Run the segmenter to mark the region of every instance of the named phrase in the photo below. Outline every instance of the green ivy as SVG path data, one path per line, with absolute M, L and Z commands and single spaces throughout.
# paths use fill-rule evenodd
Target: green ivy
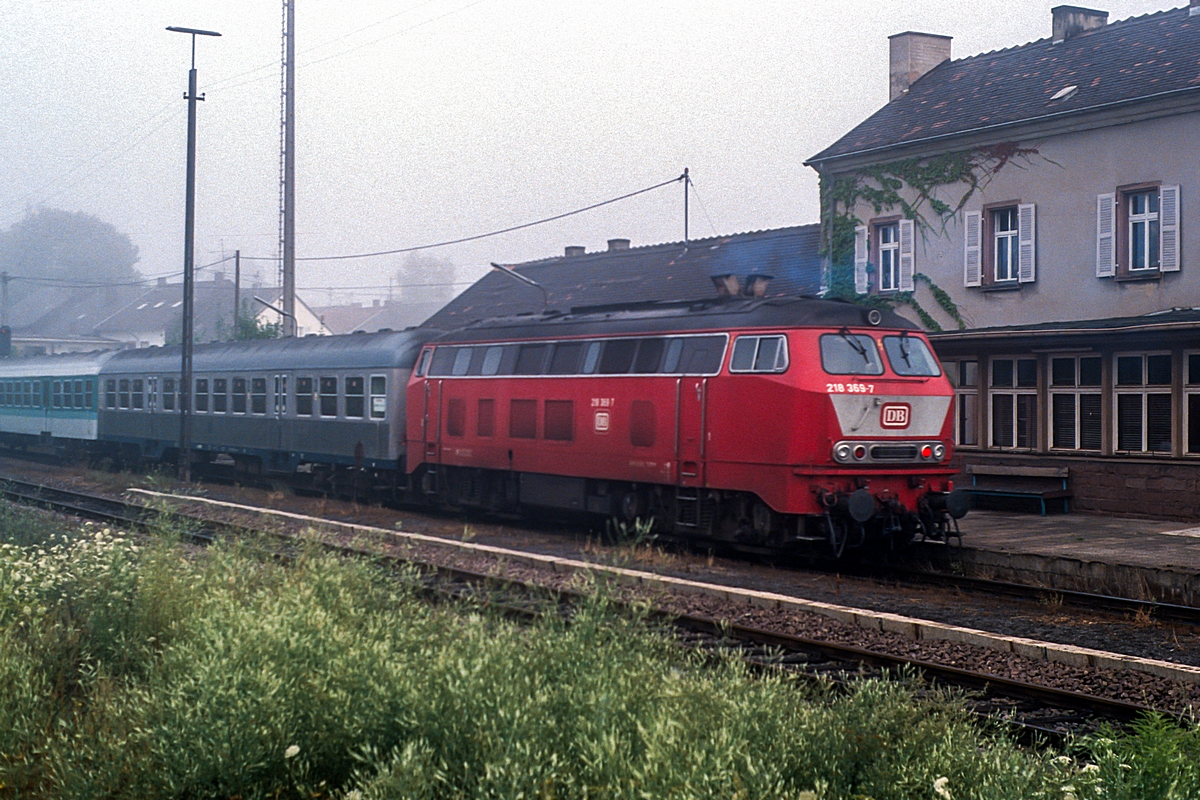
M 856 173 L 833 180 L 821 174 L 820 190 L 823 225 L 829 233 L 822 246 L 822 254 L 829 258 L 828 296 L 872 307 L 891 309 L 900 304 L 913 309 L 928 330 L 941 331 L 941 326 L 916 299 L 912 291 L 885 295 L 857 294 L 854 280 L 854 229 L 863 222 L 851 212 L 860 200 L 867 202 L 877 214 L 897 210 L 919 230 L 923 238 L 944 234 L 947 225 L 998 172 L 1014 160 L 1027 161 L 1040 154 L 1036 147 L 1021 147 L 1011 141 L 990 146 L 952 152 L 929 158 L 910 158 L 864 167 Z M 926 283 L 939 307 L 963 330 L 967 327 L 950 295 L 922 273 L 916 273 L 913 281 Z M 938 191 L 953 186 L 964 187 L 957 199 L 943 199 Z M 900 193 L 906 186 L 915 197 L 910 201 Z

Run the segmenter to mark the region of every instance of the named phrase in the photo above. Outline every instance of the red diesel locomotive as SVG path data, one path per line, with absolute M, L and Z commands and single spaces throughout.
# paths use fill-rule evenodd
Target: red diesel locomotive
M 952 390 L 920 330 L 897 315 L 842 302 L 795 298 L 725 298 L 697 302 L 651 303 L 490 319 L 447 334 L 424 346 L 407 389 L 407 467 L 415 489 L 448 506 L 510 511 L 546 507 L 615 516 L 623 520 L 652 519 L 657 527 L 693 538 L 772 550 L 804 544 L 830 547 L 839 556 L 847 546 L 895 546 L 918 536 L 941 539 L 956 532 L 955 520 L 967 512 L 964 493 L 952 490 Z

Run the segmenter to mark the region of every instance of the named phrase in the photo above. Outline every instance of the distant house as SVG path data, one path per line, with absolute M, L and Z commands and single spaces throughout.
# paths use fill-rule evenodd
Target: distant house
M 1066 5 L 1053 8 L 1046 39 L 993 52 L 952 60 L 950 36 L 907 32 L 890 37 L 890 102 L 807 162 L 821 174 L 826 241 L 854 241 L 831 275 L 853 271 L 848 290 L 876 302 L 913 297 L 944 330 L 930 336 L 956 386 L 958 451 L 967 464 L 1068 467 L 1080 509 L 1200 518 L 1200 500 L 1190 491 L 1200 480 L 1200 224 L 1200 192 L 1200 0 L 1189 6 L 1110 23 L 1106 12 Z
M 313 307 L 313 312 L 332 333 L 375 332 L 382 330 L 400 330 L 419 325 L 442 308 L 446 301 L 412 300 L 402 300 L 374 301 L 372 305 L 352 304 Z
M 448 330 L 488 317 L 581 307 L 712 297 L 720 291 L 741 292 L 749 286 L 767 295 L 817 294 L 821 287 L 820 225 L 799 226 L 630 248 L 629 239 L 611 239 L 605 251 L 588 253 L 581 247 L 568 247 L 562 256 L 506 266 L 537 283 L 541 288 L 528 285 L 496 270 L 486 275 L 427 319 L 423 326 Z

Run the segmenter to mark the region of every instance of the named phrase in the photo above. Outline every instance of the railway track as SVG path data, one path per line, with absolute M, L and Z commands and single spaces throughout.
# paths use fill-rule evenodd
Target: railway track
M 1106 722 L 1124 724 L 1154 710 L 1147 706 L 1005 678 L 996 675 L 863 649 L 855 646 L 806 638 L 694 615 L 658 614 L 655 621 L 669 628 L 682 644 L 706 651 L 732 650 L 757 668 L 788 670 L 816 680 L 844 681 L 859 675 L 920 675 L 937 686 L 966 690 L 971 710 L 983 717 L 1001 717 L 1025 742 L 1060 741 L 1071 735 L 1089 731 Z M 482 597 L 489 606 L 518 616 L 545 613 L 548 602 L 573 603 L 583 598 L 580 594 L 537 586 L 455 567 L 420 565 L 428 571 L 425 590 L 440 596 Z M 134 527 L 151 527 L 164 513 L 143 505 L 23 481 L 7 480 L 0 484 L 0 495 L 12 501 L 113 524 Z M 278 536 L 283 543 L 292 537 L 172 511 L 169 517 L 183 523 L 194 542 L 209 543 L 222 533 Z M 322 543 L 326 547 L 341 553 L 396 564 L 408 563 L 407 559 L 356 546 Z

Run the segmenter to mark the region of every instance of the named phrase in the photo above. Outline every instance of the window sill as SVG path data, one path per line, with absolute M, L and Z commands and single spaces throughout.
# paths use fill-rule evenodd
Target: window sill
M 1117 282 L 1133 282 L 1156 281 L 1161 280 L 1161 272 L 1156 268 L 1148 270 L 1140 270 L 1136 272 L 1129 272 L 1119 273 L 1113 278 Z
M 1007 281 L 1000 283 L 994 283 L 980 287 L 982 292 L 1005 292 L 1018 291 L 1022 288 L 1022 284 L 1016 281 Z

